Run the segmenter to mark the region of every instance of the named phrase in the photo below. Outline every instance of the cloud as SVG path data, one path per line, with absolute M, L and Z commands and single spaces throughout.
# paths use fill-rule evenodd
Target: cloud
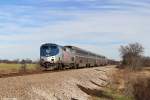
M 5 3 L 1 8 L 0 13 L 0 22 L 1 20 L 0 27 L 0 45 L 1 43 L 0 52 L 0 58 L 7 58 L 11 59 L 20 58 L 30 58 L 35 59 L 39 58 L 39 49 L 41 44 L 46 42 L 50 42 L 55 43 L 62 45 L 74 45 L 90 51 L 104 55 L 110 58 L 120 59 L 118 49 L 120 45 L 122 45 L 133 42 L 139 42 L 143 44 L 146 48 L 146 55 L 150 55 L 149 49 L 150 51 L 149 45 L 150 41 L 148 37 L 150 36 L 148 32 L 150 31 L 149 27 L 150 25 L 149 3 L 134 0 L 130 1 L 128 0 L 124 1 L 116 0 L 105 0 L 107 1 L 99 0 L 76 0 L 72 2 L 67 0 L 57 1 L 51 0 L 43 0 L 38 2 L 33 0 L 32 2 L 28 1 L 27 3 L 21 2 L 10 4 Z

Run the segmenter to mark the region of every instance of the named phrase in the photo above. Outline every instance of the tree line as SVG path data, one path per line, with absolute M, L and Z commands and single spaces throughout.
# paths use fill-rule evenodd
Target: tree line
M 0 63 L 13 64 L 23 64 L 21 63 L 33 64 L 38 63 L 38 61 L 34 61 L 30 59 L 20 59 L 12 60 L 4 59 L 0 59 Z

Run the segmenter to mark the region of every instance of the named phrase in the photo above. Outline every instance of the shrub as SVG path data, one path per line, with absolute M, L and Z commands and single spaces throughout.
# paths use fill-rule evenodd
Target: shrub
M 150 57 L 143 57 L 142 61 L 143 59 L 143 65 L 146 67 L 150 67 Z
M 27 65 L 25 61 L 26 60 L 22 60 L 21 62 L 21 66 L 20 71 L 21 73 L 25 73 L 27 69 Z

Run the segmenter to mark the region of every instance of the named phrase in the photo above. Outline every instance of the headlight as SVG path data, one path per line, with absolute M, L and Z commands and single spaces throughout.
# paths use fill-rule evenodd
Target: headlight
M 42 61 L 44 61 L 43 57 L 41 60 Z

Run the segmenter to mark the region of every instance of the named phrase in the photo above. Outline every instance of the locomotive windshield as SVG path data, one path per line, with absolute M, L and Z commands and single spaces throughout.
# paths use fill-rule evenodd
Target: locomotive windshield
M 41 47 L 41 56 L 53 56 L 59 53 L 59 49 L 58 46 L 52 45 L 45 45 Z

